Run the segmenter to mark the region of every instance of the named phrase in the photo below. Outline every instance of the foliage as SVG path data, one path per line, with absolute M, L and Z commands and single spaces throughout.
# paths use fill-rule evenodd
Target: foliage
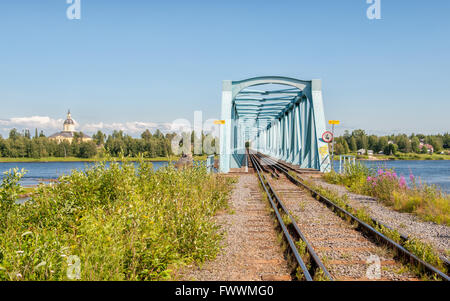
M 144 131 L 140 138 L 134 138 L 126 134 L 122 131 L 114 131 L 111 135 L 107 135 L 99 131 L 92 136 L 93 141 L 80 141 L 81 133 L 75 133 L 72 143 L 65 141 L 59 143 L 46 137 L 42 131 L 38 136 L 37 131 L 33 138 L 27 130 L 23 135 L 15 129 L 11 129 L 8 139 L 3 139 L 0 135 L 0 157 L 13 158 L 38 158 L 52 157 L 65 158 L 69 157 L 86 158 L 102 157 L 108 155 L 115 157 L 120 157 L 120 153 L 126 156 L 138 157 L 141 153 L 147 158 L 166 157 L 172 155 L 171 142 L 176 135 L 175 133 L 170 133 L 165 135 L 157 129 L 153 135 L 149 130 Z M 212 146 L 215 146 L 216 140 L 210 135 L 206 135 L 202 132 L 202 141 L 210 141 Z M 193 143 L 191 143 L 191 150 L 193 147 Z
M 346 186 L 351 192 L 373 196 L 378 200 L 398 211 L 412 213 L 427 221 L 431 221 L 440 224 L 450 225 L 450 196 L 444 193 L 436 186 L 432 186 L 422 183 L 411 174 L 410 177 L 411 187 L 408 186 L 404 177 L 400 177 L 392 170 L 387 170 L 379 169 L 376 171 L 370 169 L 358 163 L 350 168 L 343 174 L 339 174 L 335 172 L 331 172 L 324 175 L 324 179 L 328 182 L 334 184 L 340 184 Z
M 355 130 L 350 134 L 347 130 L 344 135 L 335 139 L 335 152 L 337 155 L 355 153 L 360 149 L 373 150 L 375 154 L 382 152 L 386 155 L 395 155 L 399 156 L 406 153 L 413 153 L 418 154 L 427 152 L 426 148 L 420 148 L 420 144 L 429 144 L 433 146 L 434 152 L 440 152 L 446 149 L 450 149 L 450 132 L 443 135 L 429 135 L 413 134 L 409 136 L 404 134 L 383 136 L 367 135 L 364 130 Z
M 151 164 L 142 160 L 138 166 L 129 162 L 101 162 L 83 171 L 73 171 L 72 175 L 61 177 L 56 185 L 40 186 L 29 201 L 22 205 L 11 203 L 17 193 L 17 182 L 21 174 L 12 172 L 1 187 L 2 204 L 5 199 L 11 204 L 8 211 L 1 210 L 3 222 L 0 226 L 0 280 L 66 280 L 71 256 L 76 255 L 80 260 L 81 280 L 157 280 L 170 279 L 173 269 L 180 265 L 194 261 L 201 262 L 213 258 L 219 250 L 221 234 L 213 219 L 214 214 L 226 205 L 231 181 L 219 175 L 208 174 L 205 167 L 199 166 L 178 170 L 171 166 L 154 171 Z
M 364 208 L 355 209 L 348 204 L 347 195 L 340 196 L 337 192 L 329 190 L 311 182 L 302 181 L 307 185 L 320 194 L 338 206 L 350 213 L 363 222 L 374 228 L 387 237 L 400 244 L 408 250 L 426 262 L 436 267 L 445 273 L 447 273 L 447 269 L 437 253 L 436 253 L 431 245 L 423 242 L 416 238 L 410 237 L 405 241 L 402 240 L 400 234 L 397 230 L 388 228 L 375 222 Z M 420 273 L 424 271 L 416 271 Z M 297 175 L 291 174 L 295 177 Z M 342 214 L 341 217 L 345 217 Z

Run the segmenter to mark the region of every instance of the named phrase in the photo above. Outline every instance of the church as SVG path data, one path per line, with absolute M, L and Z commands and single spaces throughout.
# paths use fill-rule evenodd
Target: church
M 70 143 L 72 142 L 74 138 L 76 133 L 75 128 L 75 123 L 71 116 L 70 109 L 67 114 L 67 118 L 64 122 L 63 127 L 63 131 L 54 134 L 50 136 L 49 137 L 50 140 L 54 140 L 58 142 L 56 143 L 62 143 L 60 142 L 66 141 Z M 82 142 L 85 142 L 92 141 L 91 137 L 87 135 L 82 133 L 78 133 L 79 137 Z

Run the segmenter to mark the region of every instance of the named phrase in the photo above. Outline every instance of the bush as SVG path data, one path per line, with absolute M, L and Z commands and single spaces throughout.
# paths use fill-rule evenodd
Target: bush
M 432 186 L 417 182 L 413 174 L 409 175 L 412 183 L 411 187 L 408 186 L 404 177 L 400 177 L 392 170 L 388 170 L 378 169 L 378 171 L 372 170 L 360 164 L 356 164 L 347 169 L 345 173 L 339 174 L 332 172 L 324 175 L 324 179 L 329 183 L 345 185 L 352 192 L 371 196 L 400 212 L 406 212 L 415 214 L 426 221 L 431 221 L 440 224 L 450 225 L 450 196 L 440 191 L 437 186 Z
M 150 163 L 141 161 L 138 168 L 132 163 L 99 163 L 83 171 L 74 171 L 71 175 L 60 178 L 58 184 L 51 186 L 41 186 L 31 200 L 22 205 L 12 205 L 0 228 L 0 280 L 68 280 L 68 270 L 73 269 L 74 258 L 80 261 L 80 280 L 153 280 L 170 279 L 174 268 L 193 261 L 200 262 L 213 258 L 219 250 L 221 234 L 213 219 L 215 213 L 226 206 L 230 187 L 229 180 L 219 175 L 208 174 L 205 167 L 200 166 L 178 170 L 171 166 L 154 171 Z

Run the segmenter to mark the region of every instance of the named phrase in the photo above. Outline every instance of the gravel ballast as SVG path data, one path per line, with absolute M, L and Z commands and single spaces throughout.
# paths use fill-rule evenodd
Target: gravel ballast
M 177 279 L 182 280 L 213 281 L 259 281 L 266 280 L 287 281 L 291 280 L 290 271 L 277 238 L 273 220 L 267 208 L 267 203 L 262 199 L 257 180 L 254 174 L 245 174 L 239 176 L 238 182 L 235 186 L 230 199 L 229 210 L 218 215 L 217 222 L 221 227 L 224 233 L 223 248 L 220 253 L 214 260 L 204 263 L 202 267 L 195 265 L 187 266 L 178 272 Z
M 349 192 L 346 187 L 339 185 L 327 183 L 323 179 L 303 176 L 307 180 L 312 181 L 326 189 L 334 191 L 341 196 L 347 195 L 349 203 L 353 208 L 364 208 L 369 213 L 371 217 L 376 219 L 380 222 L 396 230 L 403 235 L 417 238 L 432 245 L 439 254 L 448 260 L 450 259 L 448 252 L 450 252 L 450 227 L 445 225 L 441 225 L 431 222 L 425 222 L 418 217 L 412 214 L 395 211 L 387 206 L 379 202 L 373 197 L 361 195 Z

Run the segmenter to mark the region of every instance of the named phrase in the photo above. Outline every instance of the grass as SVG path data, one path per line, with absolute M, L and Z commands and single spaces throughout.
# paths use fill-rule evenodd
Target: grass
M 34 162 L 99 162 L 104 161 L 104 158 L 97 157 L 91 158 L 64 157 L 54 157 L 32 158 L 18 158 L 0 157 L 0 163 L 13 162 L 23 163 Z M 171 156 L 169 157 L 142 158 L 134 157 L 127 157 L 127 160 L 132 161 L 137 161 L 141 160 L 149 162 L 168 161 L 176 161 L 180 159 L 180 156 Z M 203 155 L 201 156 L 194 156 L 192 159 L 201 161 L 202 160 L 206 160 L 207 155 Z
M 411 213 L 416 215 L 425 221 L 429 221 L 441 224 L 450 225 L 450 195 L 443 192 L 435 186 L 431 186 L 421 182 L 412 175 L 410 175 L 413 184 L 408 188 L 404 177 L 398 177 L 394 171 L 380 169 L 376 171 L 370 169 L 361 164 L 357 164 L 351 166 L 346 173 L 340 174 L 333 172 L 328 173 L 323 176 L 326 181 L 333 184 L 338 184 L 346 186 L 352 192 L 372 196 L 381 202 L 397 211 Z
M 213 218 L 217 211 L 226 208 L 232 180 L 216 174 L 208 174 L 204 167 L 195 167 L 178 170 L 171 166 L 154 171 L 151 163 L 141 160 L 139 166 L 126 162 L 121 164 L 115 162 L 107 166 L 105 160 L 83 171 L 73 171 L 72 175 L 60 177 L 58 184 L 38 187 L 31 200 L 20 206 L 14 203 L 23 190 L 17 183 L 23 174 L 16 169 L 6 174 L 0 188 L 0 280 L 70 280 L 70 272 L 79 271 L 79 280 L 167 280 L 172 278 L 173 271 L 185 264 L 195 262 L 200 263 L 215 257 L 220 248 L 221 234 Z

